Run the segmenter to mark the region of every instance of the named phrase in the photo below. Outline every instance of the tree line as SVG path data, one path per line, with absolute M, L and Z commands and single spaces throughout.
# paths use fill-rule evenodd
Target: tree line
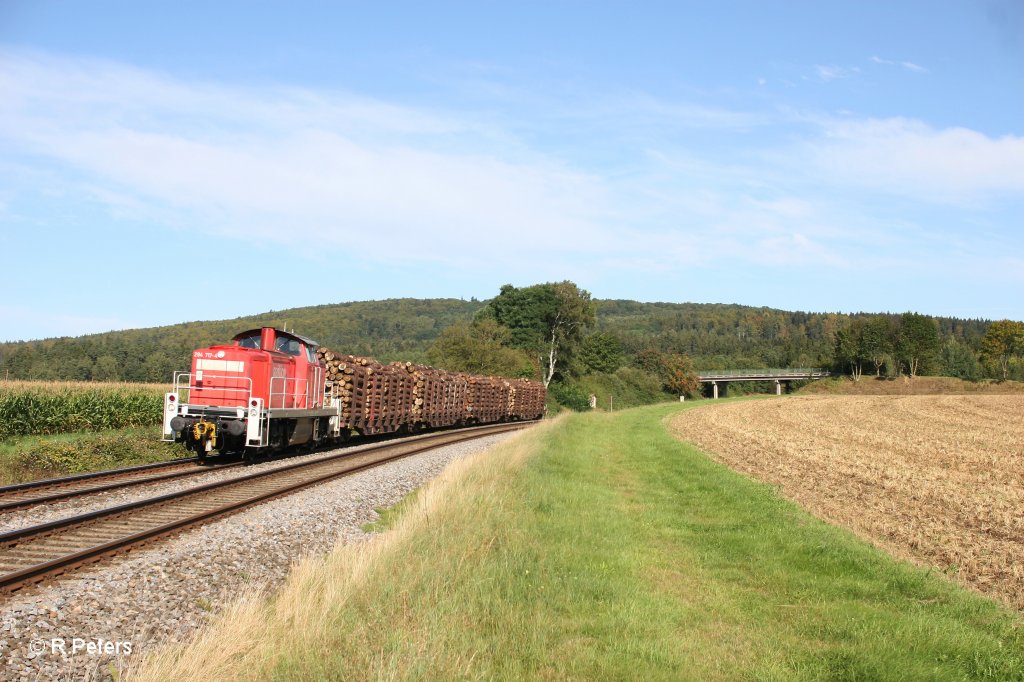
M 867 372 L 881 376 L 938 374 L 970 379 L 1024 379 L 1023 345 L 1020 322 L 931 317 L 917 314 L 851 314 L 794 312 L 737 305 L 652 303 L 618 300 L 598 300 L 570 281 L 519 287 L 504 285 L 492 300 L 402 299 L 346 303 L 276 311 L 229 320 L 200 322 L 66 338 L 0 344 L 0 378 L 156 382 L 168 383 L 174 371 L 188 369 L 193 348 L 224 342 L 240 331 L 265 325 L 288 328 L 344 352 L 374 356 L 383 361 L 405 360 L 465 371 L 529 377 L 544 381 L 563 403 L 586 404 L 589 393 L 608 385 L 646 400 L 659 390 L 664 397 L 696 392 L 695 375 L 702 370 L 768 367 L 827 367 L 859 377 Z
M 975 381 L 985 378 L 1004 380 L 1011 378 L 1024 379 L 1024 323 L 1008 320 L 996 321 L 988 324 L 984 334 L 974 342 L 954 335 L 942 335 L 939 321 L 929 316 L 908 312 L 901 315 L 858 316 L 836 332 L 833 359 L 835 368 L 859 380 L 866 369 L 873 370 L 875 376 L 895 377 L 906 374 L 912 378 L 921 374 L 937 374 Z

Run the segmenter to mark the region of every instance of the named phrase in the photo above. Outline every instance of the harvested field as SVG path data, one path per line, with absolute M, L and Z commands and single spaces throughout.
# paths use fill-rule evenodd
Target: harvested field
M 818 394 L 847 395 L 923 395 L 946 394 L 1024 394 L 1024 382 L 1010 380 L 1001 382 L 986 381 L 970 381 L 949 377 L 918 376 L 913 379 L 906 376 L 890 379 L 866 375 L 859 381 L 853 381 L 847 376 L 833 378 L 812 382 L 800 389 L 800 393 L 805 395 Z
M 780 492 L 820 518 L 847 528 L 900 557 L 938 568 L 958 581 L 1024 610 L 1024 395 L 917 395 L 913 396 L 799 396 L 778 400 L 745 401 L 686 411 L 673 418 L 669 426 L 675 435 L 694 443 L 727 466 L 780 488 Z

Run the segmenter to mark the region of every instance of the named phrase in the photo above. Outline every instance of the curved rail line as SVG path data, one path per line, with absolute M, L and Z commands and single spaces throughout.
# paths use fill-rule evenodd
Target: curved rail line
M 0 512 L 29 507 L 45 503 L 127 487 L 157 482 L 239 466 L 239 462 L 202 467 L 196 466 L 199 458 L 188 458 L 171 461 L 42 480 L 0 487 Z
M 435 433 L 371 447 L 356 453 L 344 452 L 280 468 L 204 485 L 173 493 L 0 534 L 0 592 L 11 592 L 50 577 L 151 542 L 189 527 L 229 515 L 248 507 L 326 481 L 445 445 L 526 427 L 534 422 L 518 422 Z

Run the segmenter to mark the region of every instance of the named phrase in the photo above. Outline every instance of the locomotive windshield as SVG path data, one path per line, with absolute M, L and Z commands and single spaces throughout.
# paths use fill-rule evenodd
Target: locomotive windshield
M 244 348 L 259 349 L 261 344 L 261 335 L 259 329 L 245 336 L 236 339 L 239 346 Z
M 275 350 L 294 356 L 302 356 L 302 344 L 297 340 L 281 336 L 276 339 L 275 346 Z
M 268 336 L 273 339 L 272 350 L 297 357 L 304 357 L 311 362 L 315 362 L 313 351 L 317 344 L 310 340 L 275 329 L 275 333 Z M 256 329 L 234 336 L 234 342 L 239 347 L 253 349 L 264 349 L 265 338 L 269 329 Z

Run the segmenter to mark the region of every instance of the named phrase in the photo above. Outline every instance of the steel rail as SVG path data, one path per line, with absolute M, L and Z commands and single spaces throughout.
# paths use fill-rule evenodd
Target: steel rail
M 518 422 L 442 432 L 373 446 L 356 453 L 344 452 L 280 468 L 223 481 L 0 534 L 0 592 L 10 592 L 157 539 L 313 485 L 438 447 L 529 426 L 533 422 Z
M 0 495 L 27 489 L 57 485 L 102 477 L 108 475 L 137 472 L 173 465 L 180 465 L 199 462 L 198 456 L 189 458 L 177 459 L 164 462 L 159 462 L 122 468 L 105 470 L 74 475 L 63 477 L 37 480 L 4 486 L 0 486 Z
M 90 473 L 60 478 L 47 479 L 0 488 L 0 512 L 29 507 L 60 500 L 188 476 L 240 466 L 240 463 L 219 464 L 208 467 L 196 467 L 199 458 L 184 459 Z M 162 469 L 182 469 L 161 474 L 144 475 Z M 108 479 L 109 483 L 97 483 Z

